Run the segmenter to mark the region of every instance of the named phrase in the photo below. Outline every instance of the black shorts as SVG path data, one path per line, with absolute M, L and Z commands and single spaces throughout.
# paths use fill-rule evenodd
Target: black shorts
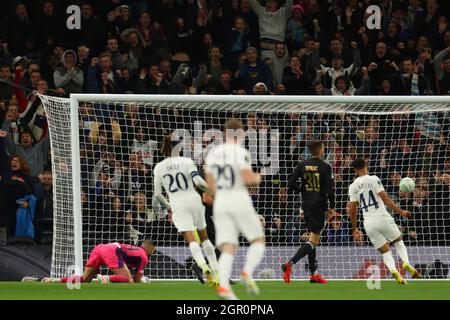
M 320 235 L 323 230 L 325 226 L 327 213 L 327 210 L 304 210 L 304 216 L 306 224 L 308 231 Z

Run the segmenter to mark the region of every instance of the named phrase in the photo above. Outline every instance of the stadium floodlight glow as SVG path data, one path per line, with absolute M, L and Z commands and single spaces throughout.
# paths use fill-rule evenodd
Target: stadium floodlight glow
M 448 195 L 443 192 L 450 176 L 450 149 L 447 145 L 449 136 L 450 98 L 443 96 L 211 96 L 204 95 L 129 95 L 71 94 L 70 99 L 40 96 L 48 118 L 52 157 L 54 202 L 54 235 L 51 276 L 56 277 L 69 276 L 70 266 L 75 265 L 75 274 L 81 274 L 87 255 L 95 244 L 114 241 L 134 243 L 144 236 L 150 237 L 156 242 L 159 253 L 145 274 L 153 279 L 192 279 L 188 269 L 189 249 L 165 218 L 167 213 L 152 197 L 152 168 L 161 158 L 158 152 L 164 134 L 176 131 L 193 144 L 186 144 L 201 169 L 204 152 L 221 132 L 226 118 L 239 117 L 248 126 L 245 145 L 251 151 L 255 166 L 266 175 L 260 187 L 251 190 L 258 212 L 265 216 L 268 245 L 265 258 L 255 274 L 260 279 L 281 279 L 280 264 L 293 254 L 305 235 L 301 225 L 300 199 L 286 192 L 285 185 L 298 160 L 308 156 L 305 143 L 312 139 L 323 139 L 327 150 L 326 157 L 335 170 L 338 216 L 331 217 L 323 234 L 325 239 L 317 252 L 319 270 L 326 278 L 337 279 L 370 278 L 370 266 L 380 266 L 381 279 L 385 273 L 379 255 L 369 242 L 356 243 L 351 239 L 345 206 L 348 200 L 348 186 L 354 176 L 349 167 L 349 159 L 357 154 L 363 154 L 370 158 L 370 172 L 380 176 L 390 195 L 401 205 L 411 206 L 417 213 L 411 220 L 395 219 L 403 229 L 412 264 L 431 265 L 438 259 L 445 264 L 450 261 L 450 238 L 448 223 L 443 212 Z M 417 189 L 411 194 L 400 193 L 398 186 L 400 179 L 407 176 L 414 178 Z M 300 264 L 294 272 L 293 279 L 304 279 L 308 275 Z M 237 253 L 237 265 L 243 265 L 243 250 Z M 106 184 L 109 191 L 101 194 Z

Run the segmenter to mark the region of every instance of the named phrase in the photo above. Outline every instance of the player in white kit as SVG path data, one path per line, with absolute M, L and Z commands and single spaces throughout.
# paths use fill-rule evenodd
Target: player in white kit
M 404 217 L 408 217 L 412 214 L 398 207 L 386 193 L 380 180 L 377 176 L 368 174 L 368 166 L 365 159 L 360 158 L 353 161 L 352 165 L 358 177 L 349 187 L 349 203 L 348 208 L 351 219 L 353 233 L 353 237 L 358 241 L 362 239 L 362 233 L 358 228 L 358 223 L 357 216 L 359 207 L 363 213 L 364 223 L 364 228 L 372 244 L 382 253 L 384 263 L 399 284 L 406 284 L 406 280 L 402 277 L 397 269 L 394 258 L 390 249 L 390 245 L 394 244 L 395 248 L 403 263 L 403 268 L 409 272 L 413 278 L 421 278 L 420 273 L 413 267 L 409 263 L 407 250 L 402 239 L 402 235 L 392 216 L 386 210 L 386 206 Z
M 255 295 L 259 294 L 259 288 L 253 279 L 252 274 L 263 258 L 265 249 L 265 240 L 264 233 L 247 188 L 251 186 L 257 186 L 261 181 L 261 176 L 253 171 L 249 152 L 238 144 L 245 137 L 241 120 L 228 120 L 226 126 L 227 143 L 214 147 L 206 156 L 206 180 L 211 191 L 215 196 L 213 208 L 216 233 L 216 245 L 222 251 L 219 260 L 219 286 L 217 292 L 220 298 L 231 300 L 237 299 L 230 287 L 229 279 L 231 275 L 233 262 L 238 244 L 240 232 L 251 244 L 246 255 L 246 261 L 240 276 L 248 292 Z
M 188 244 L 193 257 L 196 262 L 206 276 L 209 283 L 210 287 L 218 287 L 218 264 L 214 246 L 209 239 L 206 230 L 205 209 L 202 203 L 202 199 L 195 189 L 194 184 L 203 191 L 208 191 L 208 187 L 206 183 L 199 174 L 196 166 L 192 159 L 180 156 L 172 147 L 180 142 L 173 143 L 170 135 L 165 138 L 163 143 L 162 152 L 166 157 L 166 159 L 157 164 L 154 169 L 154 195 L 157 200 L 167 208 L 172 215 L 172 220 L 176 228 L 184 237 Z M 199 244 L 196 239 L 195 231 L 198 231 L 198 235 L 205 254 L 208 260 L 207 264 Z M 170 202 L 162 195 L 162 187 L 166 191 Z

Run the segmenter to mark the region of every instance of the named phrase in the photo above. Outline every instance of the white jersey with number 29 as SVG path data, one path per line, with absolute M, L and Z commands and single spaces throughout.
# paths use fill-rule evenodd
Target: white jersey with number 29
M 208 153 L 205 161 L 206 165 L 206 172 L 211 174 L 214 178 L 217 188 L 217 195 L 237 192 L 248 195 L 248 191 L 242 178 L 241 171 L 244 169 L 252 169 L 250 154 L 245 148 L 237 144 L 225 143 L 226 144 L 219 145 L 214 148 Z
M 373 175 L 366 175 L 357 178 L 349 187 L 349 197 L 351 202 L 358 202 L 361 210 L 363 214 L 364 220 L 368 220 L 381 217 L 391 216 L 387 211 L 383 201 L 382 200 L 379 195 L 379 193 L 385 190 L 380 180 L 377 176 Z

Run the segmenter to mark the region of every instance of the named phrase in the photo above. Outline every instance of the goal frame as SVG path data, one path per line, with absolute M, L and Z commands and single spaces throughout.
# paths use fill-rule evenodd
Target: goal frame
M 318 112 L 310 109 L 306 110 L 302 110 L 302 104 L 326 103 L 345 104 L 425 104 L 429 103 L 438 104 L 442 103 L 450 104 L 450 97 L 444 96 L 287 96 L 265 95 L 189 95 L 148 95 L 126 94 L 70 94 L 70 107 L 71 117 L 70 121 L 71 129 L 72 173 L 73 177 L 72 182 L 72 190 L 79 190 L 80 192 L 73 192 L 74 246 L 75 275 L 83 275 L 82 219 L 81 195 L 81 167 L 79 153 L 80 155 L 79 124 L 79 103 L 86 102 L 105 102 L 112 103 L 116 102 L 129 103 L 135 102 L 139 103 L 155 101 L 173 103 L 193 102 L 218 103 L 222 102 L 233 103 L 283 103 L 298 104 L 296 112 L 303 113 Z M 375 113 L 372 111 L 355 111 L 354 114 L 370 114 Z M 388 113 L 413 113 L 406 110 Z

